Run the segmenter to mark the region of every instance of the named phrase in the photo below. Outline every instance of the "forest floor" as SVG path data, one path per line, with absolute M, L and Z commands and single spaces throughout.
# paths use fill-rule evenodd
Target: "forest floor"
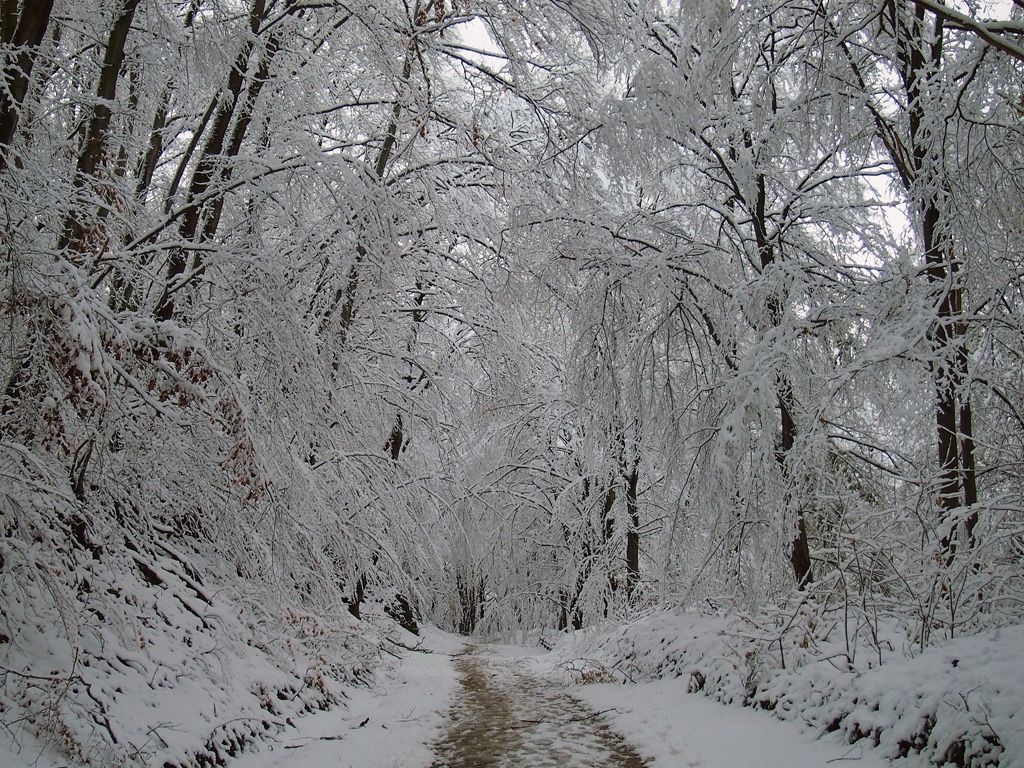
M 645 764 L 635 750 L 603 722 L 600 713 L 592 710 L 568 694 L 564 687 L 536 675 L 528 657 L 502 655 L 486 647 L 468 646 L 466 653 L 453 661 L 461 686 L 449 715 L 450 721 L 442 738 L 435 746 L 438 756 L 432 768 L 511 768 L 518 765 L 536 768 L 643 768 Z
M 360 768 L 633 768 L 751 768 L 825 768 L 832 764 L 877 768 L 890 764 L 880 756 L 831 738 L 818 739 L 815 732 L 796 723 L 779 721 L 769 714 L 720 704 L 700 695 L 687 695 L 681 680 L 632 685 L 605 684 L 568 685 L 559 680 L 556 657 L 536 648 L 502 645 L 466 645 L 459 639 L 428 630 L 419 650 L 406 653 L 376 691 L 354 691 L 345 709 L 301 718 L 296 731 L 233 762 L 237 768 L 319 767 Z
M 510 645 L 476 644 L 425 627 L 422 638 L 404 634 L 397 641 L 408 648 L 396 653 L 389 668 L 380 670 L 372 687 L 350 689 L 342 707 L 294 719 L 293 727 L 270 737 L 227 763 L 233 768 L 516 768 L 751 768 L 826 768 L 849 765 L 864 768 L 889 767 L 883 730 L 882 749 L 872 748 L 868 738 L 851 745 L 844 731 L 832 733 L 813 723 L 810 714 L 780 719 L 778 714 L 719 702 L 708 696 L 688 692 L 692 681 L 685 674 L 653 679 L 638 675 L 626 685 L 609 672 L 616 665 L 599 661 L 602 647 L 615 647 L 618 658 L 632 658 L 635 670 L 643 657 L 658 655 L 660 669 L 671 656 L 672 638 L 702 639 L 714 634 L 688 633 L 688 628 L 714 629 L 706 620 L 667 614 L 626 628 L 567 637 L 552 651 Z M 953 679 L 943 659 L 954 651 L 965 667 L 998 678 L 1004 688 L 1020 693 L 1019 672 L 1013 671 L 1024 634 L 1007 631 L 997 638 L 974 638 L 923 659 L 885 665 L 886 688 L 901 698 L 919 700 L 914 690 L 928 691 L 906 671 L 924 661 L 928 679 L 950 690 L 963 688 L 969 681 Z M 24 743 L 16 753 L 0 746 L 0 765 L 12 767 L 69 768 L 69 763 Z M 990 715 L 1007 748 L 1008 765 L 1015 765 L 1013 698 L 996 700 Z M 583 662 L 594 664 L 604 673 L 591 675 L 586 685 L 570 672 Z M 930 764 L 928 757 L 921 755 L 896 763 L 911 766 Z M 892 727 L 913 721 L 909 713 L 894 712 Z
M 355 691 L 345 710 L 314 715 L 297 721 L 298 731 L 232 763 L 238 768 L 314 767 L 365 768 L 699 768 L 825 768 L 835 764 L 874 768 L 890 765 L 882 756 L 819 734 L 797 723 L 780 721 L 767 713 L 720 704 L 701 695 L 688 695 L 682 680 L 626 685 L 614 683 L 571 685 L 560 681 L 557 657 L 535 648 L 503 645 L 466 645 L 456 638 L 428 631 L 419 651 L 407 653 L 378 691 Z

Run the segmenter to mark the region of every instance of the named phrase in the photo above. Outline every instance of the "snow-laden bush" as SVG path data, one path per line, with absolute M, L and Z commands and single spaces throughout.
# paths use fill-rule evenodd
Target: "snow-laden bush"
M 905 626 L 890 622 L 874 628 L 879 648 L 851 663 L 839 613 L 824 613 L 807 599 L 796 599 L 788 611 L 780 608 L 753 615 L 709 616 L 698 613 L 666 612 L 653 614 L 620 628 L 580 632 L 562 641 L 555 650 L 567 675 L 577 683 L 604 682 L 611 678 L 627 684 L 678 678 L 690 693 L 702 693 L 726 704 L 742 704 L 768 710 L 781 719 L 800 719 L 824 733 L 837 733 L 851 743 L 862 742 L 875 747 L 891 758 L 908 758 L 908 765 L 1015 766 L 1024 761 L 1024 734 L 1019 713 L 1024 710 L 1024 670 L 1018 661 L 1024 642 L 1024 625 L 1007 626 L 922 649 Z
M 218 763 L 256 740 L 280 732 L 296 715 L 340 703 L 347 687 L 366 681 L 379 661 L 381 638 L 351 617 L 341 604 L 333 614 L 303 606 L 297 594 L 272 580 L 242 579 L 228 569 L 237 567 L 235 554 L 197 551 L 197 539 L 185 539 L 155 519 L 147 528 L 82 517 L 87 510 L 38 458 L 13 443 L 0 444 L 0 513 L 5 535 L 0 541 L 0 724 L 17 745 L 29 734 L 78 761 L 97 766 L 137 764 L 196 765 Z M 256 541 L 255 555 L 265 547 Z

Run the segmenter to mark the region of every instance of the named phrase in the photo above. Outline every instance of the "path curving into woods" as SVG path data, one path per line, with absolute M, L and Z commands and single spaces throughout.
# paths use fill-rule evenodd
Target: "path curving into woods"
M 523 659 L 490 656 L 480 649 L 471 647 L 468 653 L 454 661 L 462 685 L 449 714 L 451 722 L 444 736 L 434 746 L 437 758 L 431 768 L 642 768 L 646 765 L 633 748 L 606 726 L 600 715 L 570 696 L 558 685 L 530 674 Z

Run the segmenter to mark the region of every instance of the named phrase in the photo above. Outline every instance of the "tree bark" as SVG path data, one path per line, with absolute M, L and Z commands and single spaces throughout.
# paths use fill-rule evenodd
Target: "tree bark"
M 792 451 L 797 437 L 797 426 L 792 414 L 794 400 L 791 385 L 786 377 L 780 376 L 778 391 L 778 408 L 780 413 L 781 437 L 779 458 L 784 476 L 788 484 L 793 485 Z M 813 578 L 813 573 L 806 527 L 806 515 L 797 494 L 791 490 L 788 495 L 796 516 L 796 533 L 790 544 L 790 560 L 798 589 L 803 589 Z
M 633 596 L 640 579 L 640 564 L 639 560 L 640 550 L 638 488 L 639 476 L 639 461 L 633 463 L 632 468 L 626 478 L 626 506 L 629 525 L 626 535 L 626 588 L 627 598 L 631 600 Z
M 257 76 L 252 79 L 243 107 L 236 116 L 260 27 L 266 16 L 266 0 L 253 0 L 249 20 L 249 36 L 242 46 L 229 73 L 225 90 L 213 115 L 213 121 L 202 153 L 194 171 L 187 196 L 188 204 L 179 228 L 180 239 L 186 243 L 213 238 L 218 227 L 222 200 L 214 200 L 211 207 L 205 199 L 215 181 L 227 181 L 231 169 L 224 164 L 224 158 L 237 156 L 245 136 L 259 92 L 265 82 L 269 60 L 277 52 L 277 43 L 272 41 L 261 59 Z M 175 314 L 174 294 L 201 274 L 202 264 L 198 255 L 192 254 L 193 261 L 189 275 L 185 276 L 190 254 L 183 248 L 177 247 L 171 253 L 168 261 L 164 287 L 155 311 L 157 319 L 167 321 Z M 228 142 L 228 133 L 234 119 L 237 123 Z
M 779 417 L 780 439 L 779 448 L 776 455 L 784 481 L 789 488 L 786 493 L 788 502 L 785 512 L 794 514 L 796 518 L 796 532 L 789 545 L 789 556 L 797 587 L 802 589 L 813 580 L 813 575 L 804 509 L 797 495 L 791 488 L 793 481 L 792 452 L 798 436 L 798 428 L 794 415 L 795 399 L 790 381 L 784 371 L 777 374 L 776 395 Z M 767 211 L 767 186 L 764 174 L 759 173 L 756 178 L 753 223 L 762 276 L 775 265 L 777 258 L 776 249 L 769 234 Z M 770 329 L 777 329 L 782 325 L 784 306 L 777 292 L 773 290 L 767 299 L 765 308 Z M 748 133 L 744 135 L 745 150 L 753 151 L 753 142 Z
M 319 325 L 320 333 L 326 331 L 328 321 L 337 306 L 342 302 L 338 328 L 339 344 L 344 345 L 356 313 L 355 303 L 359 285 L 359 267 L 369 253 L 361 241 L 356 247 L 356 255 L 347 273 L 344 286 L 336 287 L 331 303 L 324 314 Z M 398 137 L 399 121 L 402 109 L 400 102 L 396 96 L 382 145 L 373 164 L 374 179 L 378 182 L 382 181 Z M 407 50 L 402 73 L 402 82 L 407 82 L 412 73 L 412 52 Z
M 393 423 L 391 432 L 385 444 L 384 448 L 385 452 L 389 454 L 394 461 L 398 461 L 402 450 L 404 441 L 403 424 L 403 420 L 401 414 L 397 414 Z
M 926 278 L 935 300 L 935 317 L 929 336 L 933 354 L 929 365 L 935 381 L 935 416 L 938 469 L 937 505 L 943 520 L 940 544 L 948 559 L 954 555 L 958 537 L 972 547 L 974 543 L 974 529 L 979 519 L 975 510 L 967 516 L 962 533 L 958 533 L 952 521 L 958 508 L 975 506 L 978 498 L 970 395 L 964 391 L 970 366 L 963 336 L 964 332 L 962 275 L 944 213 L 946 186 L 941 175 L 941 135 L 935 135 L 937 127 L 928 123 L 939 118 L 928 111 L 928 79 L 943 70 L 943 21 L 936 16 L 930 26 L 926 22 L 926 9 L 920 4 L 909 5 L 901 0 L 890 0 L 891 21 L 896 37 L 897 61 L 907 97 L 909 164 L 893 152 L 893 161 L 901 170 L 909 195 L 918 202 Z
M 79 158 L 73 183 L 76 192 L 96 182 L 101 168 L 107 161 L 107 136 L 113 114 L 111 106 L 116 96 L 117 87 L 125 55 L 125 47 L 133 19 L 140 0 L 124 0 L 109 34 L 96 91 L 96 101 Z M 92 204 L 88 201 L 82 200 L 77 211 L 73 209 L 65 222 L 59 245 L 61 249 L 71 248 L 83 253 L 88 247 L 86 218 L 81 206 Z M 109 187 L 97 190 L 101 197 L 116 194 Z
M 0 32 L 3 44 L 13 50 L 8 54 L 3 73 L 4 82 L 0 90 L 0 172 L 4 172 L 11 160 L 11 145 L 16 133 L 22 107 L 26 97 L 37 53 L 49 24 L 53 4 L 53 0 L 26 1 L 18 14 L 18 0 L 2 0 L 0 7 Z
M 926 24 L 926 6 L 906 0 L 887 0 L 882 20 L 895 39 L 895 61 L 906 95 L 907 130 L 905 135 L 877 109 L 869 105 L 876 125 L 876 134 L 883 143 L 909 199 L 916 204 L 925 264 L 925 275 L 935 301 L 935 318 L 928 335 L 933 354 L 929 367 L 934 380 L 937 477 L 935 498 L 944 530 L 939 543 L 948 558 L 954 554 L 956 533 L 950 519 L 958 507 L 974 508 L 978 500 L 977 477 L 970 396 L 965 390 L 969 371 L 969 358 L 963 337 L 966 331 L 962 305 L 963 297 L 962 278 L 944 216 L 941 136 L 929 135 L 929 117 L 938 118 L 928 112 L 929 79 L 943 69 L 943 15 L 933 16 L 931 26 Z M 869 95 L 867 83 L 848 47 L 842 44 L 845 57 L 859 87 Z M 969 547 L 975 544 L 974 531 L 979 518 L 976 509 L 966 516 L 963 533 Z

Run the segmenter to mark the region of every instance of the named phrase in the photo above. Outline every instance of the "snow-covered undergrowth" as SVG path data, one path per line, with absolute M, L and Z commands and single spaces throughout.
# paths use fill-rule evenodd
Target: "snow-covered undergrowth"
M 3 693 L 0 708 L 4 728 L 17 744 L 22 735 L 48 743 L 75 760 L 94 765 L 144 764 L 169 766 L 218 764 L 263 736 L 276 734 L 302 713 L 331 707 L 343 698 L 345 688 L 366 679 L 379 654 L 379 645 L 346 614 L 327 618 L 284 606 L 270 609 L 256 595 L 234 591 L 239 585 L 222 585 L 181 574 L 192 567 L 171 556 L 149 560 L 151 584 L 120 564 L 95 563 L 83 568 L 78 595 L 64 595 L 60 609 L 41 596 L 19 590 L 16 578 L 4 579 Z
M 131 763 L 166 766 L 219 764 L 261 737 L 282 731 L 300 714 L 330 707 L 344 698 L 345 688 L 366 680 L 378 659 L 379 646 L 365 629 L 353 627 L 346 614 L 328 618 L 281 606 L 274 612 L 247 595 L 207 581 L 192 591 L 173 569 L 177 557 L 148 563 L 159 584 L 148 584 L 131 571 L 103 564 L 89 569 L 89 590 L 61 608 L 45 606 L 43 596 L 20 594 L 12 580 L 5 580 L 2 597 L 6 607 L 3 653 L 3 688 L 0 717 L 15 743 L 26 734 L 85 764 L 110 766 Z
M 81 509 L 58 487 L 45 487 L 45 475 L 37 473 L 37 484 L 23 481 L 28 471 L 5 471 L 0 496 L 5 535 L 0 541 L 0 738 L 29 764 L 43 745 L 75 762 L 98 766 L 141 765 L 172 766 L 220 764 L 260 739 L 284 731 L 299 714 L 331 707 L 344 699 L 346 690 L 368 680 L 380 662 L 389 620 L 356 622 L 339 602 L 336 609 L 301 600 L 301 594 L 270 578 L 241 577 L 236 554 L 194 546 L 196 542 L 151 519 L 144 533 L 136 524 L 103 527 L 76 519 Z
M 801 719 L 823 734 L 835 733 L 851 743 L 873 746 L 892 759 L 905 758 L 906 765 L 1024 766 L 1024 663 L 1024 626 L 1006 627 L 920 649 L 896 626 L 877 629 L 878 644 L 851 655 L 839 616 L 820 615 L 804 601 L 791 612 L 726 618 L 679 612 L 656 613 L 619 628 L 579 632 L 562 640 L 554 650 L 561 668 L 576 682 L 643 682 L 674 678 L 690 693 L 701 693 L 727 704 L 741 704 L 769 710 L 782 719 Z

